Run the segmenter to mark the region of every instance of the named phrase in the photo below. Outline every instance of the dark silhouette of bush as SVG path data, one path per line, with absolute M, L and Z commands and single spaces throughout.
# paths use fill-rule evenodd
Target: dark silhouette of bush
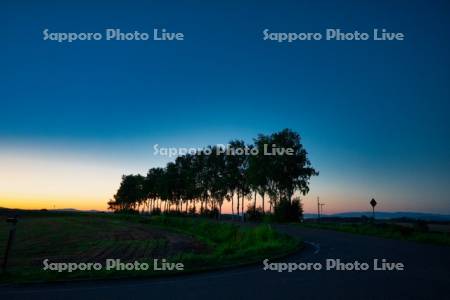
M 188 211 L 189 214 L 191 215 L 195 215 L 196 213 L 196 207 L 194 206 L 192 207 L 190 207 Z
M 139 211 L 129 208 L 131 209 L 123 209 L 114 211 L 114 213 L 121 214 L 129 215 L 132 214 L 139 214 Z
M 170 211 L 165 211 L 163 214 L 167 216 L 181 217 L 185 215 L 183 212 L 176 210 L 168 210 Z
M 282 201 L 277 205 L 275 206 L 274 213 L 273 217 L 276 222 L 299 222 L 303 217 L 303 209 L 301 203 L 299 199 L 295 199 L 290 202 L 288 201 Z
M 264 216 L 262 208 L 260 207 L 255 208 L 254 205 L 249 205 L 246 213 L 246 217 L 248 221 L 262 221 Z
M 216 208 L 212 209 L 205 209 L 201 210 L 200 215 L 204 217 L 215 218 L 217 219 L 219 216 L 219 210 Z
M 151 215 L 157 215 L 155 216 L 161 215 L 161 209 L 157 207 L 153 209 L 151 213 Z

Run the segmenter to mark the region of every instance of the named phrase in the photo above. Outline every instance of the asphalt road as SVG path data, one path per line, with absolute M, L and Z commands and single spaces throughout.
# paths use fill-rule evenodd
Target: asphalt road
M 264 271 L 262 261 L 260 265 L 229 270 L 159 279 L 122 280 L 95 282 L 80 282 L 24 286 L 8 286 L 0 288 L 0 299 L 144 299 L 303 299 L 448 299 L 450 292 L 450 247 L 441 247 L 410 242 L 384 239 L 323 230 L 300 228 L 294 225 L 279 226 L 282 231 L 300 237 L 311 243 L 301 252 L 283 260 L 287 262 L 319 262 L 325 266 L 325 260 L 335 258 L 345 262 L 367 262 L 372 266 L 374 258 L 385 259 L 390 262 L 402 262 L 405 267 L 405 271 L 299 271 L 289 272 Z

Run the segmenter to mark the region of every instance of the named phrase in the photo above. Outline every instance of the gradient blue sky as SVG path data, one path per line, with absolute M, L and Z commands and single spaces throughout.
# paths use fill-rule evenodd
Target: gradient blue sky
M 165 146 L 204 146 L 208 144 L 224 143 L 233 138 L 242 138 L 249 142 L 259 133 L 268 133 L 288 127 L 300 132 L 313 164 L 322 173 L 312 180 L 311 193 L 304 199 L 306 211 L 315 211 L 314 198 L 319 195 L 326 204 L 325 212 L 367 210 L 369 198 L 376 197 L 380 210 L 420 211 L 450 213 L 450 133 L 449 114 L 450 26 L 449 1 L 285 1 L 264 4 L 259 1 L 224 1 L 220 4 L 203 1 L 7 1 L 0 4 L 2 46 L 0 50 L 2 93 L 0 100 L 0 206 L 31 207 L 68 207 L 104 209 L 106 201 L 113 195 L 123 173 L 145 172 L 150 167 L 163 166 L 170 158 L 153 156 L 153 143 Z M 346 31 L 369 31 L 379 28 L 405 33 L 406 41 L 386 42 L 363 41 L 357 42 L 315 41 L 280 44 L 262 40 L 262 31 L 266 28 L 278 32 L 322 32 L 327 28 L 340 28 Z M 185 33 L 185 42 L 127 41 L 102 41 L 59 43 L 42 40 L 42 31 L 46 28 L 53 32 L 103 32 L 105 28 L 119 28 L 123 31 L 151 31 L 156 27 Z

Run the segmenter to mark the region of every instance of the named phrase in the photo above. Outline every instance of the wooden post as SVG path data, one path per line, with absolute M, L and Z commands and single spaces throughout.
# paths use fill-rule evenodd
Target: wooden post
M 12 217 L 14 218 L 8 218 L 6 221 L 6 222 L 11 223 L 11 228 L 10 228 L 8 240 L 6 246 L 4 257 L 3 261 L 2 268 L 3 273 L 7 272 L 6 271 L 9 254 L 15 235 L 17 221 L 17 217 Z

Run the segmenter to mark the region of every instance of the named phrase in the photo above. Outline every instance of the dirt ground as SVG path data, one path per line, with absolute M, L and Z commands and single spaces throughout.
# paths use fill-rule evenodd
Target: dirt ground
M 11 252 L 9 266 L 31 266 L 42 265 L 44 258 L 52 262 L 104 262 L 107 258 L 119 259 L 123 261 L 148 260 L 156 258 L 167 258 L 182 253 L 197 253 L 207 251 L 206 246 L 191 236 L 165 230 L 148 225 L 107 218 L 85 217 L 48 217 L 44 218 L 24 218 L 20 220 L 17 226 L 15 238 Z M 8 230 L 6 222 L 0 222 L 0 249 L 5 249 Z

